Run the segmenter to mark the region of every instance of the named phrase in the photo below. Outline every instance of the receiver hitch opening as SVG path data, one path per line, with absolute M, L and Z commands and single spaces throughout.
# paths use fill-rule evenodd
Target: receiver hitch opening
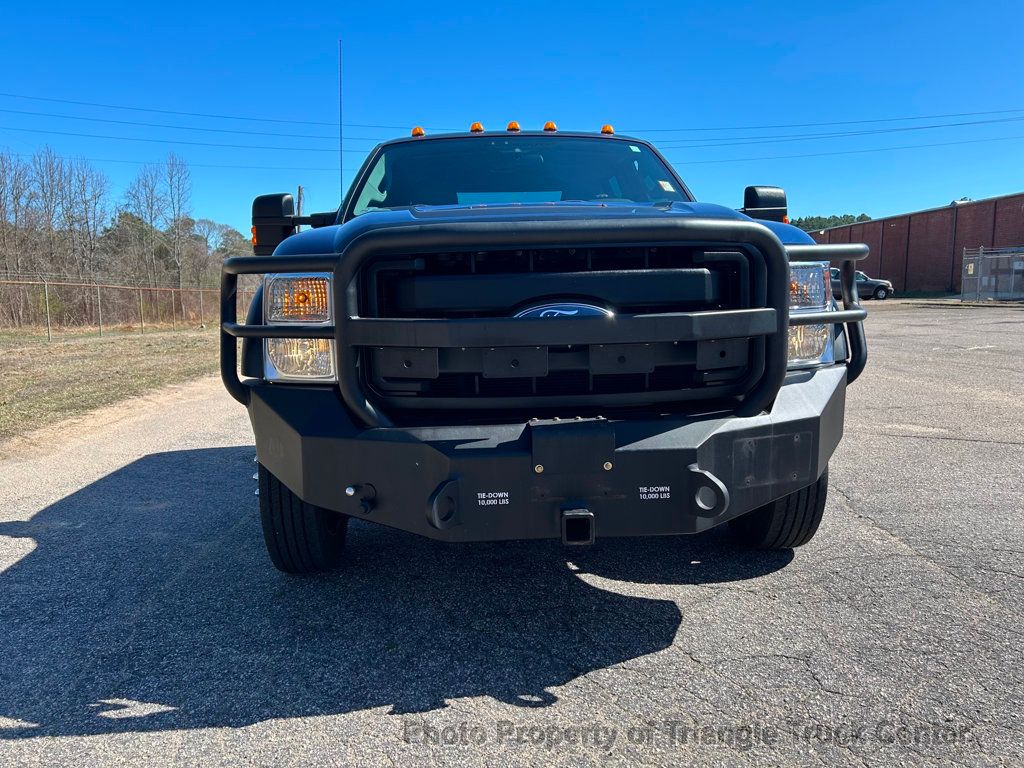
M 570 509 L 562 511 L 561 522 L 562 541 L 564 545 L 578 546 L 593 545 L 595 538 L 594 513 L 587 509 Z

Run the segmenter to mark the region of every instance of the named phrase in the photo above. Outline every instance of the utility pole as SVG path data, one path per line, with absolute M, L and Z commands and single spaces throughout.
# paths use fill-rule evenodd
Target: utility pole
M 345 153 L 345 143 L 342 137 L 345 131 L 342 126 L 341 91 L 341 38 L 338 38 L 338 201 L 344 200 L 345 196 L 345 182 L 342 169 L 344 165 Z

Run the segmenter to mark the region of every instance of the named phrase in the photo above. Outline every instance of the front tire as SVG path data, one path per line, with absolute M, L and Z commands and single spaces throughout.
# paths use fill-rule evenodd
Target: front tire
M 877 300 L 884 300 L 888 298 L 889 294 L 889 290 L 884 287 L 879 287 L 875 289 L 873 294 L 873 298 Z
M 786 549 L 804 545 L 815 535 L 822 518 L 827 496 L 828 468 L 815 483 L 814 483 L 731 521 L 730 526 L 735 537 L 744 544 L 752 548 L 769 550 Z
M 292 574 L 310 574 L 332 570 L 340 564 L 345 543 L 349 518 L 345 515 L 303 502 L 261 464 L 258 471 L 260 512 L 264 538 L 270 559 L 278 570 Z

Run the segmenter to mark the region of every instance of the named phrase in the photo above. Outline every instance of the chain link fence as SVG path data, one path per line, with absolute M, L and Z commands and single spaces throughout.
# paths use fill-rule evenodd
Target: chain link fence
M 135 285 L 107 277 L 83 280 L 42 275 L 15 275 L 0 272 L 0 330 L 12 330 L 28 336 L 45 334 L 48 341 L 63 333 L 94 333 L 98 335 L 133 332 L 142 334 L 155 330 L 195 329 L 219 324 L 219 288 L 210 286 L 184 287 Z M 253 283 L 238 290 L 238 312 L 243 318 L 257 286 Z
M 1024 300 L 1024 246 L 1003 248 L 986 248 L 964 249 L 963 262 L 961 301 L 990 300 Z

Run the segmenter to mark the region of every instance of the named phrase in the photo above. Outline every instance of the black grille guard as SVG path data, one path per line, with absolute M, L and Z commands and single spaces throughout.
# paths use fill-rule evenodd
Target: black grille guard
M 222 380 L 231 396 L 248 406 L 255 380 L 239 378 L 237 338 L 330 338 L 336 340 L 339 394 L 353 415 L 368 427 L 390 426 L 391 421 L 368 400 L 357 363 L 360 346 L 486 347 L 646 342 L 660 339 L 690 341 L 763 336 L 765 360 L 758 380 L 744 396 L 735 412 L 740 416 L 754 416 L 770 407 L 786 377 L 789 325 L 845 324 L 848 338 L 847 382 L 855 381 L 866 364 L 867 354 L 863 324 L 867 312 L 859 305 L 855 281 L 855 263 L 869 255 L 865 244 L 801 245 L 784 246 L 769 229 L 751 221 L 702 219 L 614 220 L 418 224 L 368 231 L 350 242 L 340 254 L 230 257 L 222 267 L 220 363 Z M 371 257 L 464 249 L 485 250 L 553 247 L 660 246 L 664 245 L 747 246 L 753 260 L 754 289 L 763 306 L 750 309 L 687 312 L 549 321 L 507 318 L 418 320 L 357 317 L 349 312 L 355 293 L 350 289 L 362 265 Z M 285 272 L 332 272 L 336 326 L 288 326 L 242 325 L 237 322 L 237 275 Z M 789 261 L 840 261 L 843 310 L 789 315 Z

